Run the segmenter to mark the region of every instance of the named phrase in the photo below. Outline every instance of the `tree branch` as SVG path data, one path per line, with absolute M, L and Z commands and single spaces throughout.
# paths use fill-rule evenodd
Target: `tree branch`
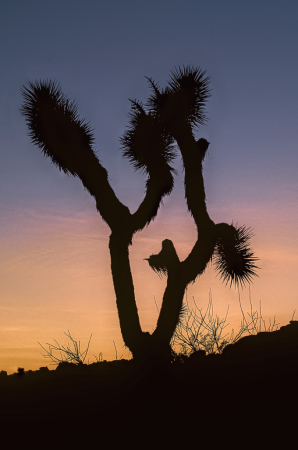
M 146 184 L 146 194 L 144 199 L 140 205 L 137 211 L 132 215 L 131 222 L 131 227 L 132 233 L 142 229 L 152 221 L 156 217 L 162 198 L 166 195 L 170 194 L 173 188 L 174 184 L 173 176 L 169 170 L 161 171 L 160 172 L 159 176 L 156 174 L 150 176 Z
M 32 142 L 61 170 L 70 175 L 80 178 L 84 186 L 96 200 L 97 209 L 111 229 L 126 222 L 130 216 L 129 209 L 118 200 L 108 181 L 107 171 L 101 165 L 92 147 L 94 139 L 92 131 L 88 123 L 78 117 L 78 104 L 69 100 L 62 91 L 59 85 L 51 81 L 29 82 L 29 87 L 23 87 L 22 92 L 24 102 L 21 108 L 21 113 L 25 116 Z

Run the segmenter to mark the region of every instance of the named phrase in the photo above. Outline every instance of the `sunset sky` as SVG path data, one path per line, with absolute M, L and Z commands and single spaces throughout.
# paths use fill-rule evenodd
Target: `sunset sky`
M 146 179 L 122 157 L 119 140 L 127 126 L 131 98 L 146 102 L 150 93 L 145 76 L 151 77 L 164 88 L 174 67 L 186 65 L 202 68 L 211 78 L 212 95 L 205 108 L 209 121 L 195 135 L 207 139 L 210 144 L 204 163 L 204 175 L 208 212 L 214 222 L 233 222 L 253 228 L 252 248 L 259 260 L 259 276 L 250 287 L 253 309 L 259 312 L 260 302 L 267 327 L 275 316 L 279 326 L 288 324 L 297 308 L 294 319 L 298 320 L 298 207 L 298 129 L 297 125 L 298 111 L 298 5 L 297 1 L 247 0 L 165 0 L 55 1 L 2 1 L 0 16 L 1 67 L 0 76 L 0 275 L 0 369 L 12 373 L 19 367 L 35 370 L 52 362 L 43 357 L 39 342 L 66 345 L 69 340 L 63 333 L 69 330 L 84 351 L 92 332 L 90 348 L 86 361 L 93 362 L 101 351 L 104 359 L 113 360 L 117 357 L 129 358 L 129 351 L 123 347 L 110 268 L 108 242 L 110 231 L 96 210 L 95 202 L 79 180 L 61 173 L 30 141 L 25 121 L 19 110 L 22 104 L 21 87 L 31 81 L 49 79 L 59 82 L 64 93 L 78 103 L 80 117 L 85 118 L 94 130 L 96 151 L 118 198 L 134 212 L 143 199 Z M 159 308 L 167 280 L 158 278 L 144 259 L 160 251 L 162 240 L 167 238 L 173 241 L 181 260 L 186 258 L 196 239 L 195 225 L 187 209 L 184 196 L 182 167 L 179 155 L 173 165 L 179 172 L 172 195 L 165 198 L 157 217 L 149 227 L 136 234 L 130 251 L 137 303 L 143 331 L 153 332 L 158 315 L 154 298 Z M 229 306 L 226 333 L 233 328 L 237 333 L 242 318 L 237 289 L 224 286 L 210 265 L 205 273 L 188 290 L 189 305 L 194 306 L 192 298 L 205 313 L 211 290 L 214 316 L 224 317 Z M 239 292 L 243 311 L 250 312 L 248 286 Z

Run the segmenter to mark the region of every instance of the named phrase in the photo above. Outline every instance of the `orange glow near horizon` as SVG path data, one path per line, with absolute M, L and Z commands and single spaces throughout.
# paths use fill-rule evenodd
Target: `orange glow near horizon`
M 92 338 L 85 362 L 93 363 L 102 351 L 103 360 L 116 360 L 115 345 L 117 350 L 117 357 L 130 358 L 129 350 L 124 346 L 120 330 L 110 267 L 110 257 L 108 248 L 109 230 L 96 212 L 86 215 L 77 211 L 73 216 L 43 216 L 31 211 L 22 224 L 23 234 L 17 235 L 2 247 L 1 270 L 2 276 L 0 316 L 0 348 L 1 352 L 0 371 L 5 370 L 8 374 L 16 372 L 18 367 L 35 370 L 43 366 L 55 368 L 51 360 L 42 356 L 43 351 L 37 342 L 47 348 L 46 343 L 54 344 L 54 338 L 64 347 L 70 342 L 63 332 L 69 331 L 74 339 L 81 342 L 81 351 L 85 350 L 91 334 Z M 151 332 L 155 329 L 158 314 L 154 299 L 159 309 L 166 284 L 166 278 L 160 279 L 150 268 L 145 258 L 160 251 L 162 239 L 168 238 L 173 240 L 180 259 L 185 259 L 195 241 L 196 235 L 193 221 L 186 211 L 174 210 L 169 216 L 166 205 L 151 225 L 136 235 L 130 248 L 131 266 L 134 281 L 136 298 L 142 329 Z M 287 233 L 278 232 L 286 237 L 283 243 L 272 233 L 269 242 L 265 227 L 254 217 L 250 217 L 250 223 L 257 223 L 256 237 L 252 239 L 252 245 L 261 268 L 251 288 L 252 311 L 259 311 L 261 299 L 262 315 L 268 327 L 274 316 L 280 327 L 289 323 L 297 306 L 296 279 L 295 269 L 297 265 L 297 246 L 288 246 Z M 205 273 L 186 291 L 190 309 L 195 308 L 194 299 L 198 308 L 205 314 L 211 291 L 214 317 L 224 318 L 229 307 L 224 335 L 233 329 L 237 335 L 242 318 L 237 289 L 225 287 L 209 264 Z M 247 286 L 240 294 L 241 304 L 247 320 L 250 310 L 249 291 Z M 242 213 L 239 209 L 236 214 L 241 220 Z

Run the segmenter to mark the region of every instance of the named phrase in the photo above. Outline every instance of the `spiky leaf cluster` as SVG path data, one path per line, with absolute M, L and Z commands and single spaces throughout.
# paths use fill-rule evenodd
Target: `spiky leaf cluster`
M 33 144 L 37 145 L 46 156 L 50 157 L 53 163 L 66 173 L 77 174 L 77 167 L 84 158 L 82 151 L 95 155 L 92 149 L 94 138 L 92 131 L 88 123 L 78 117 L 78 107 L 76 103 L 68 99 L 61 89 L 58 83 L 51 81 L 35 81 L 35 83 L 29 82 L 29 87 L 23 87 L 21 91 L 24 99 L 24 102 L 20 110 L 25 117 L 29 130 L 29 135 Z
M 181 68 L 175 69 L 171 72 L 169 84 L 165 89 L 160 90 L 157 84 L 152 79 L 148 78 L 152 92 L 152 95 L 149 97 L 148 104 L 149 109 L 161 118 L 166 125 L 170 129 L 181 126 L 181 124 L 186 123 L 192 127 L 197 127 L 204 124 L 207 119 L 204 111 L 205 103 L 210 96 L 211 91 L 209 87 L 210 77 L 205 77 L 206 71 L 188 66 Z
M 185 303 L 182 303 L 182 304 L 181 308 L 179 312 L 179 316 L 177 326 L 179 326 L 187 316 L 189 312 L 189 310 L 187 306 L 186 307 Z
M 143 173 L 153 175 L 162 175 L 164 171 L 175 172 L 169 165 L 176 156 L 173 139 L 165 129 L 160 120 L 150 113 L 146 113 L 141 103 L 135 101 L 131 101 L 132 105 L 129 115 L 129 124 L 128 129 L 120 140 L 122 147 L 123 157 L 127 158 L 132 164 L 135 170 L 139 170 Z
M 179 259 L 173 244 L 171 240 L 165 239 L 162 243 L 162 248 L 158 255 L 152 255 L 148 258 L 145 258 L 148 262 L 151 268 L 159 275 L 167 275 L 169 270 L 179 263 Z
M 219 236 L 216 243 L 214 254 L 212 258 L 215 266 L 215 270 L 220 274 L 220 277 L 227 285 L 230 280 L 230 287 L 233 283 L 237 286 L 239 285 L 244 286 L 246 282 L 250 283 L 254 276 L 258 276 L 254 270 L 259 268 L 254 263 L 259 259 L 255 257 L 253 252 L 250 247 L 250 240 L 254 235 L 251 229 L 244 226 L 239 227 L 237 225 L 218 224 Z
M 162 259 L 159 254 L 157 255 L 152 255 L 148 258 L 144 258 L 149 261 L 148 262 L 153 271 L 159 275 L 160 276 L 166 276 L 168 272 L 168 270 L 166 266 L 164 261 Z

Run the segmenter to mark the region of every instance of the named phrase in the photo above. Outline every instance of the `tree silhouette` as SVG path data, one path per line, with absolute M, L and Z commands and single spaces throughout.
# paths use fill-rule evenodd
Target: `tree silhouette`
M 85 187 L 95 199 L 97 209 L 111 229 L 109 244 L 111 259 L 111 267 L 121 330 L 124 342 L 136 361 L 169 361 L 171 357 L 170 343 L 183 309 L 183 299 L 186 287 L 204 272 L 208 263 L 213 260 L 216 270 L 226 283 L 244 284 L 251 281 L 255 273 L 257 259 L 249 247 L 250 239 L 253 235 L 251 229 L 223 223 L 215 224 L 207 213 L 202 166 L 209 144 L 204 138 L 196 140 L 193 132 L 207 120 L 204 113 L 205 104 L 210 94 L 209 79 L 201 69 L 188 66 L 172 70 L 167 88 L 161 89 L 151 78 L 147 78 L 151 92 L 147 105 L 132 99 L 129 126 L 120 140 L 124 157 L 128 159 L 136 170 L 140 171 L 147 176 L 145 197 L 134 214 L 118 200 L 108 180 L 108 174 L 97 157 L 93 148 L 94 137 L 89 124 L 79 118 L 77 104 L 67 98 L 57 83 L 50 80 L 30 82 L 28 87 L 22 87 L 23 103 L 21 113 L 25 116 L 31 140 L 59 169 L 80 179 Z M 134 234 L 145 227 L 156 217 L 162 198 L 173 191 L 175 170 L 170 164 L 180 150 L 185 173 L 185 196 L 188 208 L 195 222 L 197 230 L 197 240 L 185 261 L 180 261 L 172 241 L 167 239 L 163 241 L 160 253 L 147 258 L 150 267 L 158 273 L 167 276 L 167 283 L 156 328 L 152 334 L 142 331 L 139 320 L 129 259 L 129 249 Z

